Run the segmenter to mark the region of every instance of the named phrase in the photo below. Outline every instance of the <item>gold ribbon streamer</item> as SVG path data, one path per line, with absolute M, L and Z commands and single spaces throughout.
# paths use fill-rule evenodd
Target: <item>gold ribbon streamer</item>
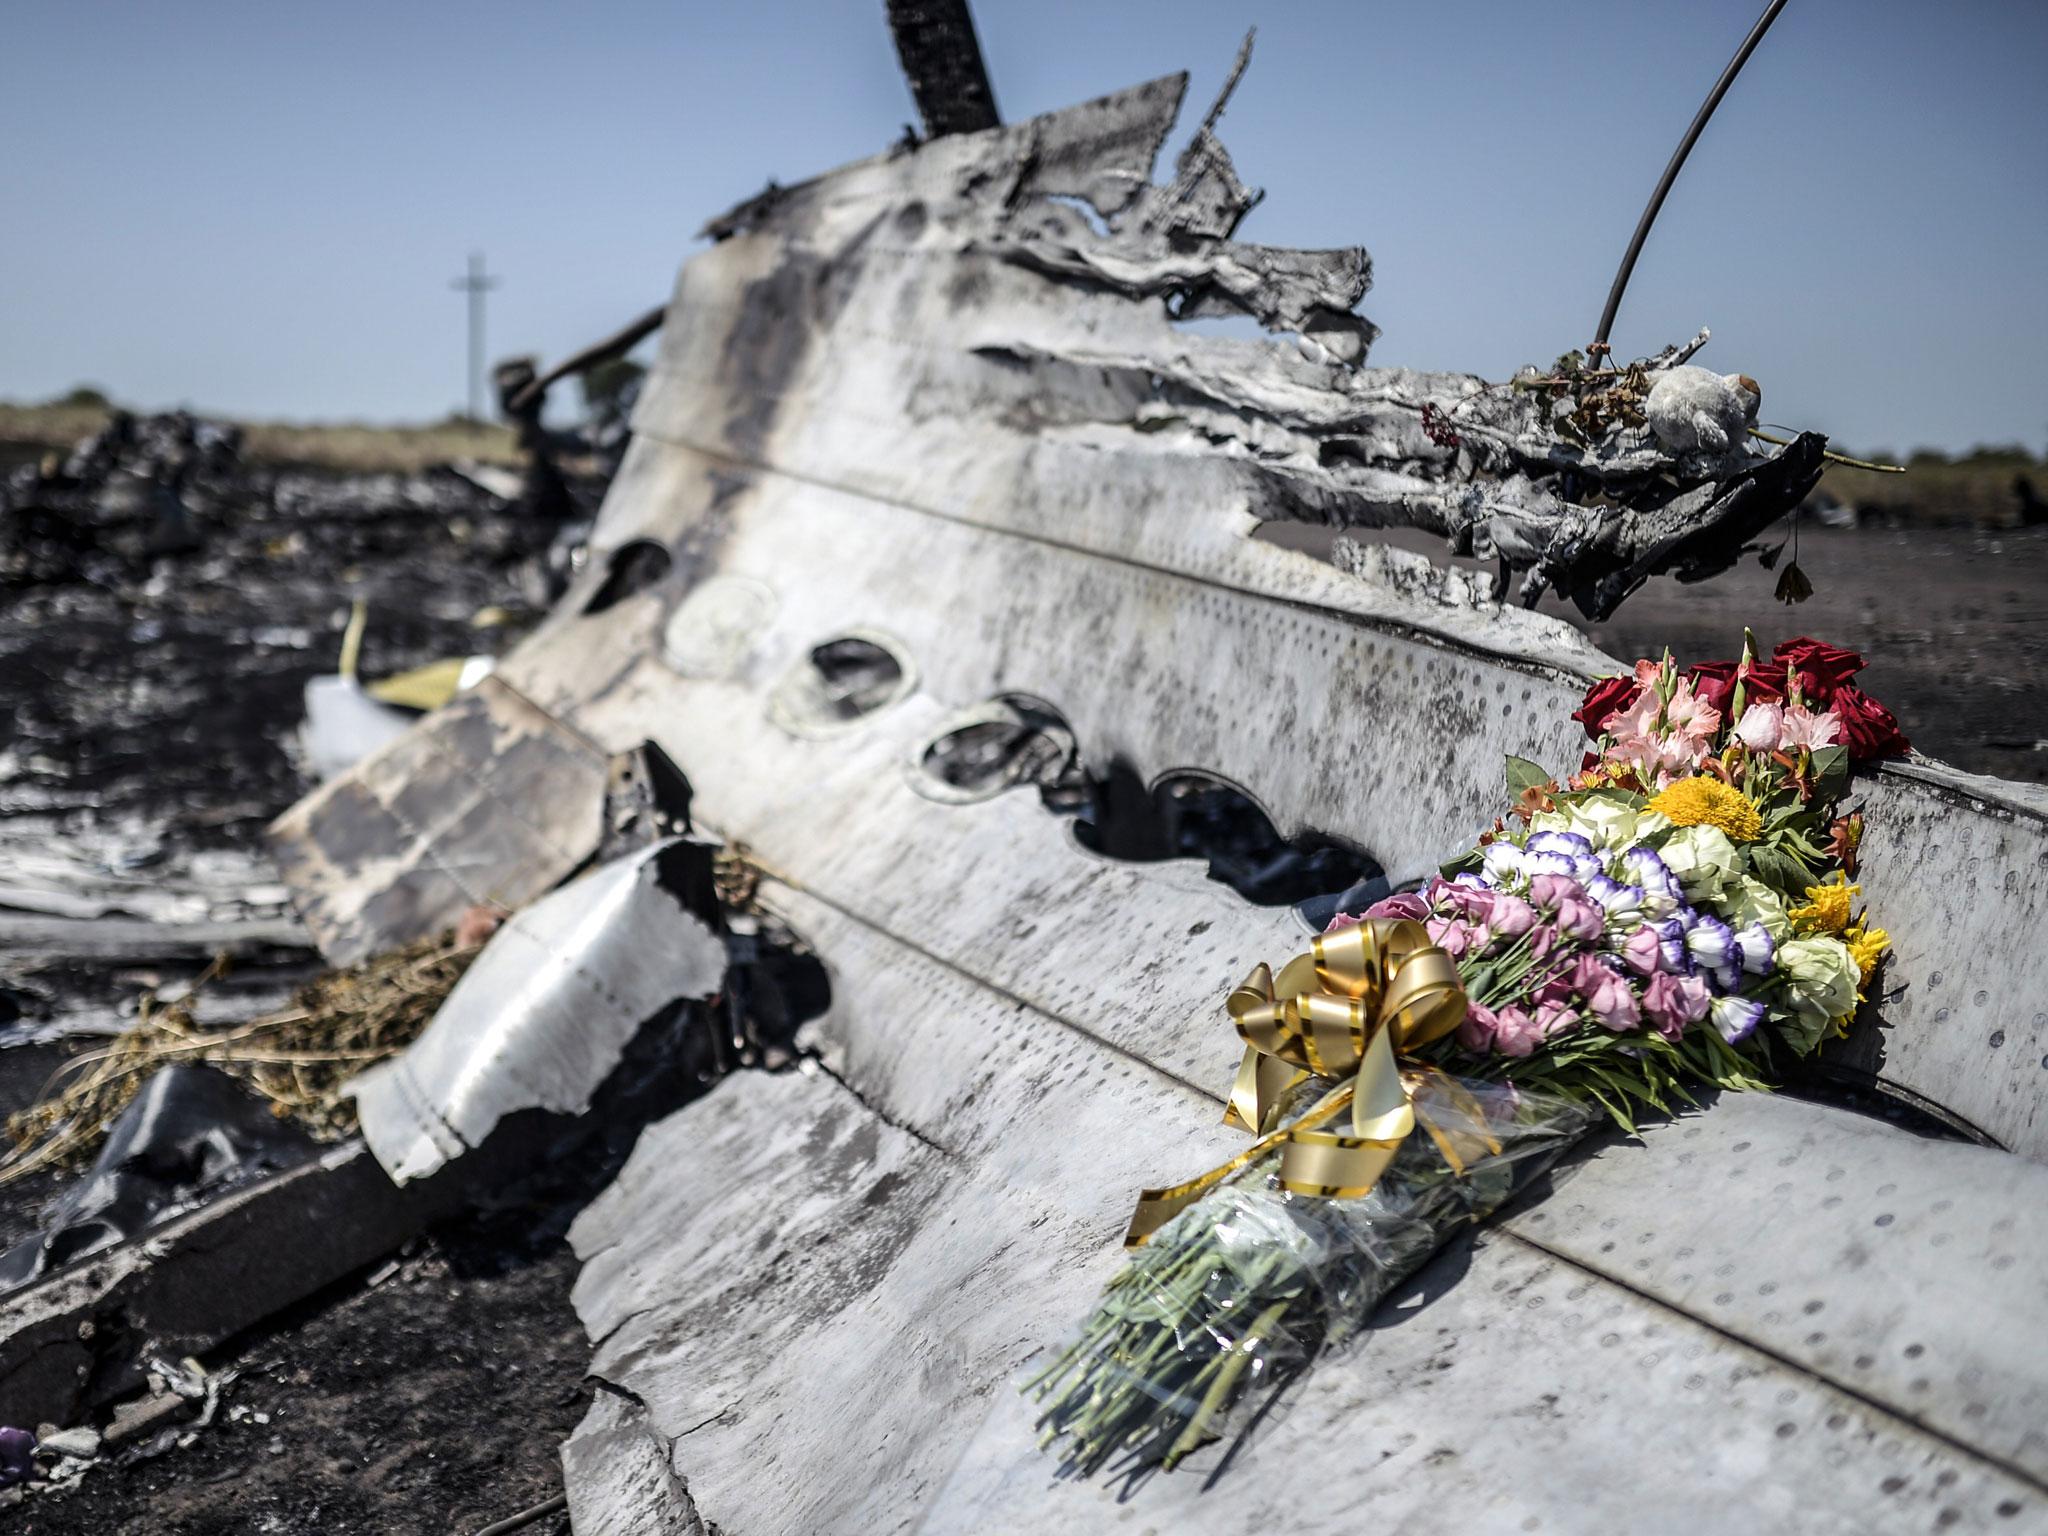
M 1189 1182 L 1142 1193 L 1124 1241 L 1136 1247 L 1186 1206 L 1276 1146 L 1281 1148 L 1280 1180 L 1285 1188 L 1299 1194 L 1353 1198 L 1369 1193 L 1417 1123 L 1423 1124 L 1456 1173 L 1483 1150 L 1498 1153 L 1500 1145 L 1487 1134 L 1438 1120 L 1421 1089 L 1443 1096 L 1478 1128 L 1486 1122 L 1477 1104 L 1446 1074 L 1403 1058 L 1458 1028 L 1468 1007 L 1454 960 L 1412 919 L 1372 919 L 1312 939 L 1309 951 L 1288 961 L 1277 977 L 1261 963 L 1225 1003 L 1246 1048 L 1223 1118 L 1259 1138 L 1237 1157 Z M 1349 1078 L 1293 1123 L 1277 1130 L 1270 1125 L 1287 1091 L 1312 1077 Z M 1321 1129 L 1349 1107 L 1349 1134 Z

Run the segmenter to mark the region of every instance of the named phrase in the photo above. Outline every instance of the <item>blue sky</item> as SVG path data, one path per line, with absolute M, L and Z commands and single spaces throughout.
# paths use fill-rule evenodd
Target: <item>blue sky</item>
M 598 0 L 572 5 L 371 0 L 328 6 L 227 1 L 8 0 L 0 116 L 0 398 L 37 399 L 89 380 L 127 401 L 287 419 L 428 419 L 459 405 L 464 394 L 463 302 L 447 285 L 476 248 L 506 280 L 490 302 L 490 351 L 558 357 L 663 298 L 703 219 L 774 178 L 791 181 L 885 147 L 913 115 L 877 0 L 757 0 L 747 5 Z M 1222 127 L 1243 176 L 1269 194 L 1242 233 L 1279 244 L 1365 244 L 1377 270 L 1363 309 L 1385 330 L 1372 361 L 1500 374 L 1586 341 L 1641 203 L 1707 85 L 1754 18 L 1758 0 L 1345 4 L 1297 0 L 981 0 L 975 9 L 1001 112 L 1019 118 L 1184 67 L 1205 103 L 1248 24 L 1259 26 L 1258 56 Z M 2048 5 L 1793 0 L 1696 151 L 1640 262 L 1614 339 L 1632 354 L 1714 327 L 1706 362 L 1762 380 L 1766 419 L 1825 430 L 1861 449 L 2048 441 L 2048 119 L 2041 106 Z

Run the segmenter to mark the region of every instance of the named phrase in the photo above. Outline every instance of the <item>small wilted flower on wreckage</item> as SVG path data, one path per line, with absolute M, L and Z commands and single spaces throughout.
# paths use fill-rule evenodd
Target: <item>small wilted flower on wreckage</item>
M 1554 809 L 1554 794 L 1559 786 L 1553 780 L 1541 785 L 1531 785 L 1521 791 L 1510 812 L 1526 826 L 1535 815 Z
M 1835 819 L 1831 824 L 1826 850 L 1830 857 L 1839 862 L 1848 874 L 1855 874 L 1858 862 L 1858 852 L 1863 831 L 1863 817 L 1859 811 Z

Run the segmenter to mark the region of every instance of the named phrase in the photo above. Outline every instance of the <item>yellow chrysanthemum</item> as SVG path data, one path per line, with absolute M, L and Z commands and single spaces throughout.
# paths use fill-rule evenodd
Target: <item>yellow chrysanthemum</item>
M 1674 782 L 1649 800 L 1647 809 L 1660 813 L 1679 826 L 1710 825 L 1721 829 L 1733 842 L 1756 840 L 1763 828 L 1759 809 L 1738 790 L 1709 776 L 1696 776 Z
M 1844 935 L 1845 941 L 1852 958 L 1859 967 L 1861 985 L 1867 985 L 1879 961 L 1891 946 L 1888 934 L 1885 930 L 1860 926 Z
M 1794 909 L 1787 915 L 1800 932 L 1842 934 L 1850 923 L 1852 899 L 1860 892 L 1860 886 L 1848 884 L 1845 878 L 1838 870 L 1829 882 L 1805 889 L 1808 904 Z

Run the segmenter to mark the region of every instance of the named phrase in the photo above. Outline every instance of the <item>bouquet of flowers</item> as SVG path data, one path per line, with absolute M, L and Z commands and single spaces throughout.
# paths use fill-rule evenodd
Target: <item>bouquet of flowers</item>
M 1748 636 L 1740 660 L 1678 668 L 1668 655 L 1594 684 L 1578 714 L 1595 746 L 1564 783 L 1522 758 L 1507 762 L 1508 812 L 1428 885 L 1338 919 L 1275 977 L 1261 965 L 1227 1003 L 1247 1050 L 1225 1119 L 1258 1137 L 1243 1154 L 1193 1181 L 1143 1195 L 1126 1242 L 1137 1250 L 1074 1341 L 1031 1381 L 1045 1444 L 1061 1439 L 1076 1470 L 1173 1463 L 1215 1435 L 1248 1387 L 1347 1339 L 1385 1295 L 1464 1225 L 1492 1213 L 1602 1113 L 1631 1130 L 1636 1116 L 1694 1102 L 1694 1088 L 1761 1089 L 1850 1022 L 1889 943 L 1856 902 L 1861 815 L 1842 805 L 1852 765 L 1907 750 L 1893 716 L 1851 682 L 1864 663 L 1853 653 L 1802 637 L 1760 661 Z

